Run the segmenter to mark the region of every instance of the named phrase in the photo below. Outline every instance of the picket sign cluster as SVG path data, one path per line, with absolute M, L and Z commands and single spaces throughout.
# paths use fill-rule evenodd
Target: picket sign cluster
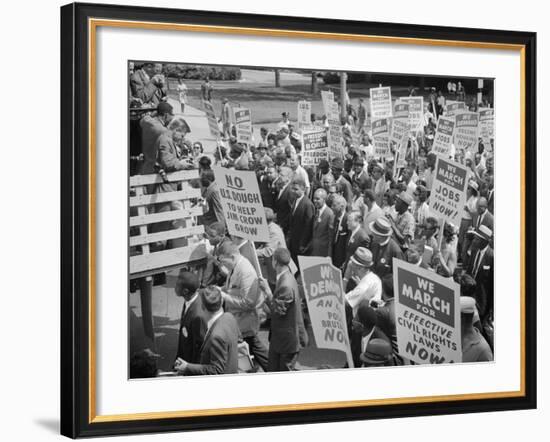
M 201 241 L 204 231 L 204 227 L 197 224 L 197 217 L 203 214 L 202 206 L 193 206 L 192 200 L 201 197 L 200 189 L 192 188 L 189 181 L 199 177 L 198 170 L 187 170 L 167 174 L 165 181 L 159 174 L 130 176 L 130 194 L 129 205 L 131 213 L 129 224 L 131 235 L 129 239 L 130 255 L 130 278 L 133 279 L 171 270 L 190 264 L 197 264 L 206 257 L 205 243 Z M 165 182 L 178 183 L 178 191 L 147 194 L 146 187 Z M 157 203 L 166 203 L 180 201 L 181 209 L 156 213 L 152 213 L 148 208 Z M 169 221 L 172 229 L 154 233 L 149 232 L 148 225 Z M 155 244 L 161 242 L 167 242 L 169 247 L 155 252 Z

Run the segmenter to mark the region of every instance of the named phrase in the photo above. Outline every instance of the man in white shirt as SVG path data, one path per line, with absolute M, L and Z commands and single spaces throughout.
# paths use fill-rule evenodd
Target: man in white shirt
M 363 192 L 363 200 L 365 208 L 365 211 L 363 215 L 363 227 L 365 231 L 369 236 L 371 235 L 370 224 L 380 217 L 384 217 L 384 212 L 377 203 L 374 191 L 368 189 Z
M 297 155 L 292 155 L 289 160 L 289 164 L 294 173 L 292 179 L 298 178 L 304 181 L 306 187 L 305 191 L 305 195 L 309 195 L 310 190 L 311 188 L 308 174 L 305 170 L 300 164 L 299 159 Z
M 381 301 L 382 297 L 382 286 L 381 279 L 370 270 L 373 265 L 373 257 L 371 251 L 364 247 L 359 247 L 351 258 L 345 272 L 344 279 L 344 287 L 348 282 L 356 284 L 354 288 L 345 294 L 346 301 L 351 307 L 355 317 L 359 304 L 363 301 L 370 301 L 372 300 Z

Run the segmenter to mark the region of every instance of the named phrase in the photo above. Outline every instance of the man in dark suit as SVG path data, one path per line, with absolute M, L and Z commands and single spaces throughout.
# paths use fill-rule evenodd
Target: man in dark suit
M 352 203 L 353 193 L 350 181 L 343 176 L 343 172 L 344 168 L 343 161 L 339 158 L 333 158 L 331 165 L 331 170 L 334 177 L 336 183 L 339 184 L 342 190 L 342 194 L 346 200 L 348 205 Z
M 262 165 L 257 171 L 257 178 L 261 197 L 262 201 L 264 207 L 273 208 L 274 206 L 274 197 L 271 186 L 271 182 L 270 178 L 275 168 L 271 160 L 271 164 L 264 169 Z
M 273 255 L 273 265 L 277 274 L 275 289 L 273 295 L 266 280 L 262 279 L 260 283 L 261 289 L 265 294 L 271 310 L 271 325 L 269 338 L 270 342 L 268 357 L 268 371 L 293 371 L 301 346 L 306 344 L 304 340 L 306 336 L 301 309 L 299 291 L 297 283 L 289 268 L 291 257 L 289 251 L 284 248 L 277 248 Z
M 287 237 L 287 244 L 290 252 L 295 263 L 298 263 L 297 255 L 308 255 L 311 249 L 311 243 L 313 228 L 313 221 L 315 209 L 312 203 L 305 194 L 306 188 L 306 184 L 301 178 L 294 178 L 291 183 L 291 191 L 294 197 L 294 202 L 290 216 L 289 227 L 289 231 Z
M 482 325 L 492 313 L 494 302 L 494 254 L 490 244 L 493 234 L 492 230 L 482 224 L 474 233 L 474 238 L 467 254 L 469 255 L 467 273 L 475 279 L 477 285 L 476 302 Z
M 311 256 L 322 256 L 324 257 L 332 255 L 332 249 L 334 233 L 334 214 L 331 208 L 328 207 L 326 203 L 327 193 L 323 188 L 319 188 L 314 192 L 313 201 L 315 208 L 315 215 L 313 223 L 313 227 L 311 252 Z
M 345 272 L 345 267 L 350 259 L 356 251 L 358 247 L 364 247 L 368 248 L 370 244 L 370 239 L 368 235 L 362 227 L 363 219 L 361 212 L 357 211 L 353 211 L 348 214 L 347 221 L 347 225 L 350 233 L 346 247 L 346 254 L 345 263 L 342 270 Z
M 220 222 L 215 222 L 205 227 L 205 235 L 209 242 L 213 248 L 207 255 L 207 261 L 202 276 L 201 286 L 204 287 L 210 285 L 217 285 L 221 286 L 225 283 L 228 272 L 219 262 L 219 251 L 221 246 L 224 242 L 231 241 L 226 235 L 226 228 L 224 223 Z
M 198 363 L 200 359 L 200 350 L 203 344 L 206 331 L 206 325 L 207 321 L 206 316 L 197 292 L 199 285 L 199 280 L 197 274 L 185 271 L 179 273 L 175 288 L 175 292 L 178 297 L 183 297 L 185 301 L 182 309 L 178 337 L 178 344 L 176 358 L 180 358 L 192 363 Z
M 466 233 L 464 238 L 462 259 L 464 267 L 468 267 L 471 263 L 470 261 L 471 255 L 468 254 L 475 236 L 475 231 L 483 225 L 492 231 L 494 230 L 494 215 L 488 211 L 488 200 L 484 197 L 479 197 L 476 208 L 476 212 L 472 214 L 472 226 Z
M 220 222 L 225 224 L 225 218 L 221 202 L 221 198 L 219 189 L 215 180 L 215 176 L 213 170 L 206 170 L 201 173 L 201 177 L 200 179 L 203 190 L 203 198 L 206 204 L 207 211 L 202 216 L 202 225 L 207 226 L 215 222 Z
M 206 316 L 207 324 L 207 329 L 204 341 L 200 351 L 199 363 L 191 363 L 179 357 L 176 361 L 175 368 L 178 373 L 184 375 L 209 375 L 238 373 L 238 355 L 239 327 L 233 315 L 223 311 L 221 290 L 217 287 L 211 286 L 200 290 L 200 296 Z
M 371 189 L 373 186 L 372 180 L 369 176 L 367 171 L 364 167 L 364 160 L 360 157 L 356 157 L 353 161 L 353 170 L 352 181 L 357 183 L 360 189 Z
M 334 266 L 341 268 L 345 262 L 346 256 L 346 250 L 349 234 L 350 233 L 347 224 L 347 216 L 346 211 L 347 203 L 344 197 L 340 195 L 335 195 L 332 202 L 332 207 L 335 216 L 334 225 L 334 232 L 332 250 L 332 262 Z
M 279 171 L 279 176 L 276 183 L 276 192 L 274 200 L 274 209 L 277 215 L 277 223 L 282 229 L 286 236 L 288 234 L 293 197 L 290 187 L 290 183 L 293 171 L 286 166 L 282 166 Z

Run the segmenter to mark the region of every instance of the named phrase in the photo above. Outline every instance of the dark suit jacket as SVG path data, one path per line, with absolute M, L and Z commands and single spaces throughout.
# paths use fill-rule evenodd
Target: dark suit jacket
M 180 321 L 177 353 L 176 357 L 181 358 L 188 362 L 197 363 L 200 361 L 200 350 L 203 344 L 207 326 L 206 315 L 201 302 L 200 298 L 197 298 L 187 310 L 183 309 Z
M 258 179 L 260 194 L 264 207 L 268 207 L 274 209 L 274 198 L 269 180 L 265 176 L 261 178 L 263 179 Z
M 349 234 L 349 230 L 347 226 L 347 214 L 344 214 L 340 227 L 340 229 L 338 225 L 338 218 L 335 217 L 334 222 L 334 232 L 332 254 L 332 259 L 333 265 L 339 268 L 343 265 L 346 259 L 346 249 L 348 241 Z
M 277 215 L 277 224 L 282 228 L 285 235 L 288 233 L 290 220 L 291 207 L 291 203 L 293 199 L 292 195 L 290 191 L 290 187 L 288 184 L 278 199 L 278 191 L 275 195 L 274 207 Z
M 352 187 L 349 180 L 344 177 L 344 175 L 342 175 L 336 182 L 341 186 L 342 190 L 342 195 L 346 200 L 348 204 L 348 205 L 352 203 L 353 194 Z
M 205 227 L 217 221 L 225 223 L 225 219 L 223 211 L 219 189 L 216 182 L 213 182 L 205 189 L 203 197 L 206 202 L 208 206 L 208 210 L 203 214 L 202 219 L 202 223 Z
M 477 284 L 476 289 L 476 300 L 479 314 L 483 317 L 493 305 L 494 293 L 494 254 L 493 249 L 489 246 L 481 260 L 475 278 Z M 477 254 L 477 250 L 472 250 L 469 261 L 467 273 L 473 276 L 475 260 Z
M 311 245 L 311 256 L 332 256 L 332 251 L 334 232 L 334 212 L 327 206 L 326 206 L 320 218 L 316 216 L 313 221 L 313 229 Z
M 480 225 L 484 225 L 493 231 L 494 229 L 494 216 L 487 210 L 483 216 L 483 218 Z M 472 216 L 472 223 L 473 229 L 477 227 L 479 216 L 477 212 Z
M 307 196 L 304 195 L 294 213 L 291 212 L 289 224 L 288 243 L 289 251 L 296 255 L 300 254 L 304 255 L 309 254 L 311 247 L 311 241 L 313 229 L 313 222 L 315 209 L 312 203 Z
M 283 274 L 277 282 L 270 307 L 272 313 L 271 318 L 270 341 L 270 350 L 283 354 L 291 354 L 300 351 L 300 341 L 299 336 L 300 330 L 300 326 L 303 322 L 298 285 L 293 275 L 288 271 Z M 279 307 L 284 305 L 284 308 Z
M 370 243 L 370 238 L 361 226 L 352 238 L 352 231 L 349 234 L 348 242 L 346 248 L 346 256 L 345 260 L 346 264 L 353 255 L 357 249 L 357 248 L 362 247 L 369 247 Z
M 186 368 L 184 375 L 208 375 L 238 373 L 238 351 L 239 329 L 238 325 L 234 316 L 230 313 L 225 312 L 216 320 L 207 333 L 200 354 L 200 360 L 199 364 L 189 363 Z

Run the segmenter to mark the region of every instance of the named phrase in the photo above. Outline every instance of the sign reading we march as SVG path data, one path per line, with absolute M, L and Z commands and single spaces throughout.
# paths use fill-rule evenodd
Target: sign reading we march
M 435 166 L 435 174 L 428 203 L 431 212 L 437 217 L 455 225 L 460 226 L 462 215 L 466 202 L 466 193 L 468 181 L 468 169 L 464 166 L 456 162 L 438 156 Z
M 241 143 L 250 144 L 252 143 L 252 130 L 251 113 L 250 109 L 244 108 L 234 108 L 234 116 L 236 128 L 237 142 Z
M 371 117 L 372 119 L 381 118 L 392 117 L 392 110 L 391 87 L 380 87 L 378 88 L 370 88 L 370 97 Z
M 432 152 L 445 158 L 449 158 L 451 151 L 452 144 L 455 125 L 455 121 L 454 117 L 449 118 L 444 116 L 440 116 L 438 120 L 436 133 L 434 137 L 434 141 L 432 147 Z
M 333 265 L 329 257 L 316 257 L 298 256 L 298 260 L 308 309 L 316 345 L 320 348 L 339 350 L 345 353 L 349 366 L 353 368 L 353 363 L 349 338 L 347 330 L 345 307 L 345 299 L 341 271 Z
M 245 171 L 239 171 L 215 166 L 213 169 L 215 176 L 215 180 L 219 188 L 222 207 L 229 234 L 234 235 L 257 242 L 265 242 L 269 241 L 269 233 L 264 209 L 255 172 Z
M 442 277 L 434 272 L 398 259 L 393 259 L 393 269 L 396 331 L 399 355 L 419 364 L 432 364 L 455 363 L 462 361 L 460 311 L 460 286 L 451 279 Z

